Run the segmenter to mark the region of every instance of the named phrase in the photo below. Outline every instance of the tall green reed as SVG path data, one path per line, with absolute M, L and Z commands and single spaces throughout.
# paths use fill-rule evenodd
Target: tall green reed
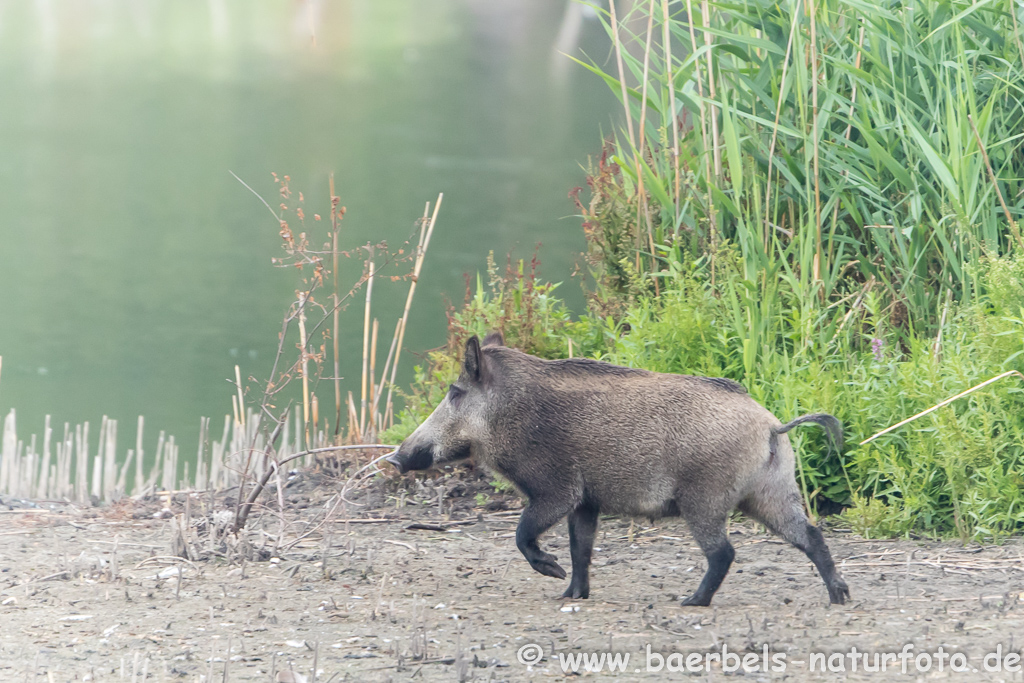
M 899 324 L 923 331 L 936 327 L 946 291 L 962 302 L 977 295 L 967 265 L 983 256 L 1005 254 L 1013 240 L 999 202 L 1000 194 L 1014 219 L 1024 215 L 1024 51 L 1011 4 L 967 1 L 886 3 L 845 0 L 776 3 L 754 0 L 745 3 L 709 2 L 698 13 L 687 3 L 666 3 L 647 17 L 654 4 L 637 3 L 632 15 L 605 24 L 621 47 L 623 69 L 610 74 L 593 63 L 583 63 L 624 96 L 629 119 L 648 123 L 645 141 L 617 134 L 612 155 L 625 196 L 606 200 L 636 204 L 633 212 L 623 212 L 629 237 L 605 259 L 605 269 L 615 271 L 626 258 L 640 271 L 660 270 L 656 245 L 696 240 L 710 255 L 708 267 L 714 270 L 715 239 L 734 241 L 743 257 L 743 279 L 757 287 L 763 301 L 776 278 L 788 279 L 801 317 L 817 306 L 876 287 Z M 978 139 L 991 157 L 995 184 L 987 177 Z M 627 26 L 653 27 L 633 34 Z M 659 49 L 665 60 L 650 58 Z

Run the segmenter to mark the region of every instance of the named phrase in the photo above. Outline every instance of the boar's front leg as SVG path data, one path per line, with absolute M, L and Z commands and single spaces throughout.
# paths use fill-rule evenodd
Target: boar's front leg
M 572 566 L 572 573 L 570 585 L 563 594 L 562 598 L 581 599 L 589 598 L 589 570 L 598 518 L 598 507 L 582 504 L 570 514 L 568 521 Z
M 532 500 L 522 513 L 516 534 L 517 546 L 534 570 L 545 575 L 561 579 L 566 578 L 566 572 L 556 561 L 556 556 L 540 550 L 537 541 L 538 537 L 562 518 L 568 512 L 570 505 L 557 502 L 549 498 L 545 500 Z

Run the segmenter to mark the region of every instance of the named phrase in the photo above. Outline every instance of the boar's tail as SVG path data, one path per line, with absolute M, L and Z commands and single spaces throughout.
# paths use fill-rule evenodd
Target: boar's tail
M 772 441 L 776 435 L 785 433 L 793 428 L 802 424 L 810 422 L 816 423 L 825 429 L 836 452 L 841 452 L 843 445 L 843 432 L 841 424 L 837 418 L 831 415 L 822 413 L 803 415 L 791 421 L 772 430 Z

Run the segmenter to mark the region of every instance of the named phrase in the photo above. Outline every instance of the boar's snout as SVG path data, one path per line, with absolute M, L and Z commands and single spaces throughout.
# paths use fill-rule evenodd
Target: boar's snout
M 430 468 L 433 464 L 434 460 L 432 447 L 426 446 L 408 446 L 408 440 L 400 446 L 398 450 L 386 458 L 385 460 L 395 466 L 400 474 L 415 470 L 424 470 Z
M 398 452 L 397 450 L 386 457 L 385 461 L 391 464 L 396 467 L 400 473 L 404 473 L 404 466 L 402 460 L 398 457 Z

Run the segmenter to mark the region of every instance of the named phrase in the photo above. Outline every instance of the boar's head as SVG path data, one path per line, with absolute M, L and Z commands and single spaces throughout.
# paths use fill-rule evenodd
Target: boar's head
M 489 367 L 478 339 L 474 335 L 466 344 L 460 376 L 450 387 L 444 399 L 433 412 L 399 447 L 395 453 L 386 458 L 401 473 L 413 470 L 421 470 L 470 457 L 486 436 L 488 428 L 488 403 Z M 493 332 L 485 338 L 484 345 L 502 344 L 501 335 Z

